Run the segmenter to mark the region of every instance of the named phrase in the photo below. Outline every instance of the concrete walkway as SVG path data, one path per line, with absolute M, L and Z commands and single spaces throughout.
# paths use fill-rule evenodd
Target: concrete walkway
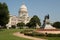
M 21 32 L 17 32 L 12 34 L 19 37 L 21 37 L 34 40 L 47 40 L 45 39 L 37 38 L 35 37 L 27 36 L 23 34 L 19 33 Z

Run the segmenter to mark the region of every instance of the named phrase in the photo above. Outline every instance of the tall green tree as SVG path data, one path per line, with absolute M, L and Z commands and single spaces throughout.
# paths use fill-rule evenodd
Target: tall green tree
M 8 7 L 6 3 L 1 3 L 0 1 L 0 26 L 6 26 L 7 23 L 8 25 L 9 19 L 9 12 Z
M 37 15 L 34 15 L 31 19 L 29 23 L 25 24 L 28 26 L 33 28 L 37 26 L 36 25 L 37 23 L 40 27 L 41 23 L 40 20 Z

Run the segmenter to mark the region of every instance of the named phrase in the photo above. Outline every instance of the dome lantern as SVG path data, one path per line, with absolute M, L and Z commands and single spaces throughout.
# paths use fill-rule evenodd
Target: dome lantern
M 21 7 L 20 6 L 20 11 L 23 12 L 23 11 L 27 12 L 27 8 L 25 4 L 23 3 Z

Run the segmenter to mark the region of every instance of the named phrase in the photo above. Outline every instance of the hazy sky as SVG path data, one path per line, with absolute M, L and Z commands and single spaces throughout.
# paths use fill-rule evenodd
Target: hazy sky
M 14 15 L 18 16 L 18 13 L 19 9 L 23 2 L 25 3 L 28 9 L 28 13 L 31 18 L 33 15 L 36 15 L 41 19 L 41 23 L 43 20 L 45 15 L 49 14 L 50 16 L 50 21 L 52 22 L 56 21 L 60 21 L 60 0 L 0 0 L 0 2 L 6 2 L 7 4 L 11 15 Z

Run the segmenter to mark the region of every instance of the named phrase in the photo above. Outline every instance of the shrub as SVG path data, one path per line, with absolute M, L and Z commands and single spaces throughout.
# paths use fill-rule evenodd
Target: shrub
M 33 30 L 24 30 L 19 33 L 24 33 L 33 32 Z
M 44 36 L 44 34 L 43 33 L 33 32 L 32 32 L 34 36 Z
M 60 37 L 60 34 L 47 34 L 47 37 Z
M 15 29 L 17 27 L 14 25 L 12 25 L 12 28 Z
M 21 30 L 25 25 L 25 23 L 21 22 L 22 23 L 17 23 L 17 25 Z
M 60 37 L 60 34 L 45 34 L 36 32 L 32 32 L 30 33 L 27 32 L 23 34 L 25 35 L 37 37 L 45 36 L 46 37 Z
M 26 33 L 28 32 L 24 33 L 24 35 L 33 36 L 33 34 L 31 33 Z
M 46 37 L 60 37 L 60 34 L 54 34 L 44 33 L 46 34 L 41 33 L 31 30 L 24 30 L 19 33 L 24 33 L 24 35 L 32 36 L 37 37 L 45 36 Z
M 33 36 L 38 36 L 36 37 L 42 36 L 46 36 L 44 34 L 35 32 L 31 32 L 33 33 L 24 33 L 24 35 Z

